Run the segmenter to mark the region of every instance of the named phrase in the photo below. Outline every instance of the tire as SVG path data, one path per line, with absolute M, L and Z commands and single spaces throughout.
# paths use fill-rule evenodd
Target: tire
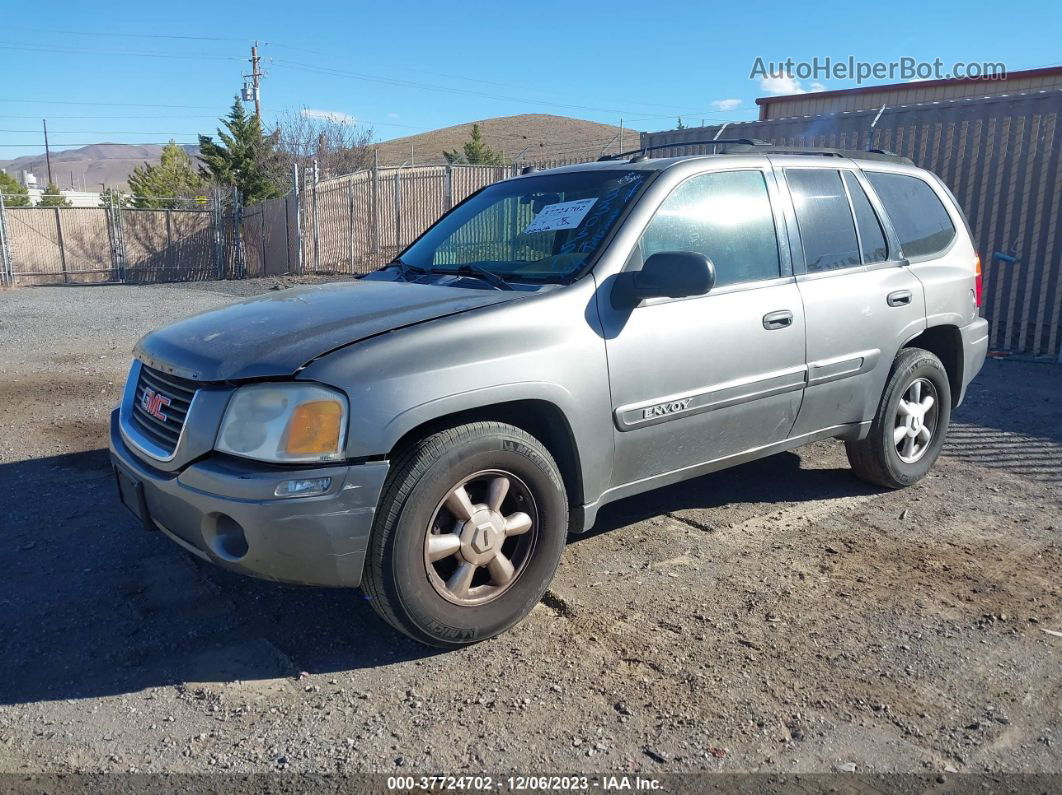
M 859 478 L 879 486 L 895 489 L 910 486 L 924 477 L 935 462 L 943 446 L 950 421 L 951 403 L 950 383 L 944 366 L 934 353 L 918 348 L 905 348 L 897 356 L 869 432 L 865 439 L 846 442 L 846 452 L 853 470 Z M 918 384 L 920 400 L 917 404 L 924 412 L 926 394 L 934 399 L 932 405 L 920 421 L 901 410 L 901 400 L 907 411 L 915 404 L 913 386 Z M 931 423 L 930 438 L 925 443 L 915 430 L 923 425 L 928 429 Z M 898 439 L 902 423 L 908 423 L 905 437 Z
M 379 505 L 370 541 L 362 589 L 379 615 L 395 628 L 421 643 L 451 649 L 495 636 L 519 622 L 539 602 L 555 573 L 567 539 L 568 507 L 566 491 L 556 463 L 543 445 L 533 436 L 513 426 L 496 422 L 475 422 L 439 432 L 416 442 L 396 457 Z M 496 510 L 491 510 L 497 494 L 503 494 Z M 499 477 L 508 484 L 499 489 Z

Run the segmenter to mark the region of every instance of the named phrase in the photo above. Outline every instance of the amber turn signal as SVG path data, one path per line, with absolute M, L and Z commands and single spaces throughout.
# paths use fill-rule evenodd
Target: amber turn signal
M 322 400 L 303 403 L 296 407 L 290 419 L 285 437 L 284 450 L 288 455 L 303 455 L 337 453 L 341 434 L 341 425 L 343 410 L 339 402 L 330 400 Z

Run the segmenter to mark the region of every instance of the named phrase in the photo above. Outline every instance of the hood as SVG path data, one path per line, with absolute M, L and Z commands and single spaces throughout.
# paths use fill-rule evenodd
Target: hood
M 520 292 L 467 289 L 387 281 L 357 281 L 345 283 L 299 287 L 271 293 L 203 312 L 149 333 L 136 344 L 135 356 L 151 367 L 197 381 L 219 381 L 292 375 L 309 361 L 325 353 L 381 333 L 520 297 Z

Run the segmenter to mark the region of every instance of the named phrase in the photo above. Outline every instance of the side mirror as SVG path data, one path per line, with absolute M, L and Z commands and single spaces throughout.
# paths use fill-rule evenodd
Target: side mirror
M 653 254 L 644 263 L 641 270 L 620 274 L 613 291 L 613 304 L 618 307 L 633 307 L 645 299 L 659 297 L 678 298 L 706 294 L 714 287 L 716 280 L 715 268 L 709 258 L 700 253 L 685 251 L 672 251 Z

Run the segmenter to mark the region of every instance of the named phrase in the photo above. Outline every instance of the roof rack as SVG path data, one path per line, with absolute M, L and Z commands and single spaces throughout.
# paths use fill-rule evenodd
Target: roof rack
M 752 146 L 741 144 L 727 146 L 723 154 L 734 154 L 754 152 L 758 154 L 777 154 L 818 156 L 876 160 L 895 162 L 913 165 L 913 161 L 909 158 L 881 149 L 871 149 L 865 150 L 812 147 L 764 145 Z
M 744 145 L 750 147 L 772 146 L 769 142 L 753 138 L 737 138 L 735 139 L 716 139 L 676 142 L 664 144 L 659 144 L 619 153 L 599 157 L 597 161 L 606 161 L 622 159 L 637 155 L 643 155 L 654 150 L 675 148 L 687 146 L 706 145 Z
M 914 165 L 912 159 L 881 149 L 858 150 L 817 147 L 779 146 L 763 140 L 751 138 L 738 138 L 736 139 L 715 139 L 675 142 L 664 144 L 658 144 L 629 151 L 600 157 L 599 161 L 618 160 L 635 156 L 645 157 L 648 152 L 656 150 L 676 148 L 688 146 L 721 145 L 725 147 L 719 154 L 736 154 L 743 153 L 803 155 L 878 160 Z

